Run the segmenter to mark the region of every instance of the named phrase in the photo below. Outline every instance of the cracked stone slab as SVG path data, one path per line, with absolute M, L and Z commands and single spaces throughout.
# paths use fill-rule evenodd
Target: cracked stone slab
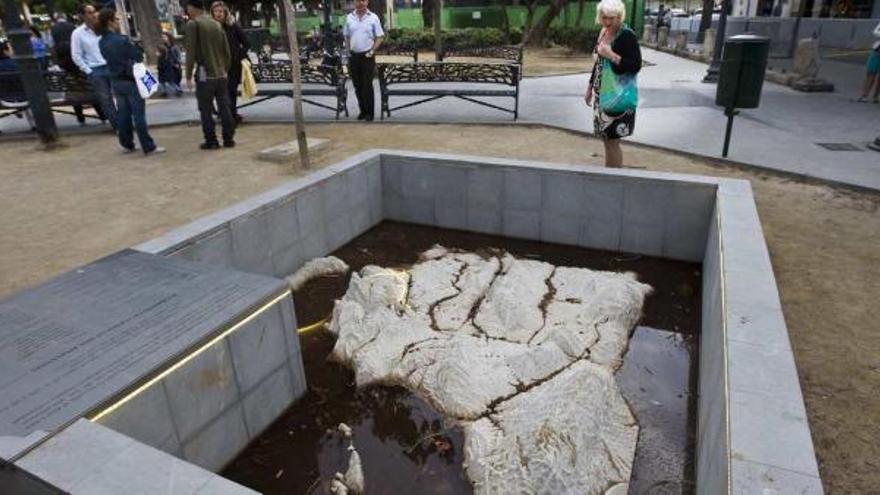
M 505 402 L 486 418 L 465 425 L 465 467 L 477 493 L 504 494 L 578 494 L 603 493 L 613 485 L 629 481 L 638 433 L 633 416 L 618 390 L 612 373 L 608 368 L 581 360 L 546 382 Z
M 638 428 L 613 378 L 650 287 L 637 281 L 634 275 L 555 266 L 544 262 L 520 259 L 505 253 L 483 256 L 433 247 L 407 273 L 369 265 L 353 275 L 347 294 L 337 302 L 329 329 L 338 336 L 331 358 L 353 368 L 358 386 L 378 384 L 403 386 L 433 405 L 443 416 L 464 426 L 466 450 L 465 469 L 477 493 L 600 493 L 623 486 L 629 481 Z

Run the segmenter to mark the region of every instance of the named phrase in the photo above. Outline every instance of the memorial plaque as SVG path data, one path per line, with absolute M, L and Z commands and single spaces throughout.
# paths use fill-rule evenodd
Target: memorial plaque
M 286 290 L 284 282 L 273 278 L 162 257 L 131 250 L 126 250 L 57 277 L 43 285 L 0 300 L 0 460 L 12 461 L 37 442 L 153 375 Z

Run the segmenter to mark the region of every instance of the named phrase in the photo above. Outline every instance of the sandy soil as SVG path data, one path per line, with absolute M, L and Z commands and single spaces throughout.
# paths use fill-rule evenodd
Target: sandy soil
M 786 318 L 800 374 L 823 479 L 829 493 L 872 493 L 880 486 L 880 377 L 880 335 L 877 331 L 880 270 L 880 195 L 853 192 L 722 166 L 672 153 L 624 144 L 626 164 L 650 169 L 744 178 L 752 182 L 781 293 Z M 173 127 L 154 130 L 154 138 L 170 152 L 159 157 L 122 156 L 112 135 L 67 137 L 68 148 L 54 152 L 34 152 L 34 143 L 1 143 L 0 152 L 0 295 L 12 293 L 76 266 L 153 237 L 175 227 L 290 179 L 293 169 L 252 160 L 257 150 L 294 138 L 291 126 L 247 125 L 240 128 L 238 148 L 208 153 L 196 150 L 200 135 L 198 127 Z M 544 128 L 503 126 L 321 124 L 308 127 L 310 136 L 331 138 L 331 146 L 314 159 L 316 167 L 332 163 L 355 152 L 373 147 L 425 150 L 575 163 L 602 164 L 600 141 Z

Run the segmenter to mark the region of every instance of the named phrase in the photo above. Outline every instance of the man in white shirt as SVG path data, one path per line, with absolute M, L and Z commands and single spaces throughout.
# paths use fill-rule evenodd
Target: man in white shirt
M 384 39 L 384 33 L 378 16 L 367 9 L 368 0 L 355 0 L 355 10 L 347 15 L 344 30 L 344 34 L 350 55 L 350 73 L 355 90 L 360 110 L 358 120 L 374 121 L 374 90 L 373 81 L 375 73 L 375 54 Z
M 87 77 L 99 102 L 102 117 L 109 121 L 114 130 L 116 129 L 116 108 L 111 94 L 110 77 L 106 64 L 99 47 L 100 36 L 95 33 L 94 29 L 97 24 L 98 13 L 94 6 L 87 4 L 82 4 L 78 9 L 79 16 L 83 23 L 72 32 L 70 45 L 71 56 L 75 64 Z

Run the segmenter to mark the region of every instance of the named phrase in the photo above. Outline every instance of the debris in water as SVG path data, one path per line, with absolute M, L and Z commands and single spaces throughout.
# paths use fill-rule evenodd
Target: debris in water
M 330 481 L 330 492 L 335 495 L 349 495 L 349 490 L 343 481 L 338 478 L 342 477 L 341 473 L 336 473 L 336 478 Z
M 351 493 L 357 495 L 363 494 L 365 485 L 362 463 L 359 454 L 352 444 L 347 448 L 350 452 L 349 465 L 344 477 L 345 484 Z
M 353 438 L 352 437 L 352 431 L 351 427 L 350 427 L 344 423 L 340 423 L 338 426 L 338 431 L 342 434 L 344 438 L 349 439 Z
M 292 290 L 296 291 L 308 281 L 325 275 L 344 274 L 349 271 L 349 266 L 342 260 L 333 256 L 316 258 L 307 262 L 298 270 L 293 274 L 286 278 Z

